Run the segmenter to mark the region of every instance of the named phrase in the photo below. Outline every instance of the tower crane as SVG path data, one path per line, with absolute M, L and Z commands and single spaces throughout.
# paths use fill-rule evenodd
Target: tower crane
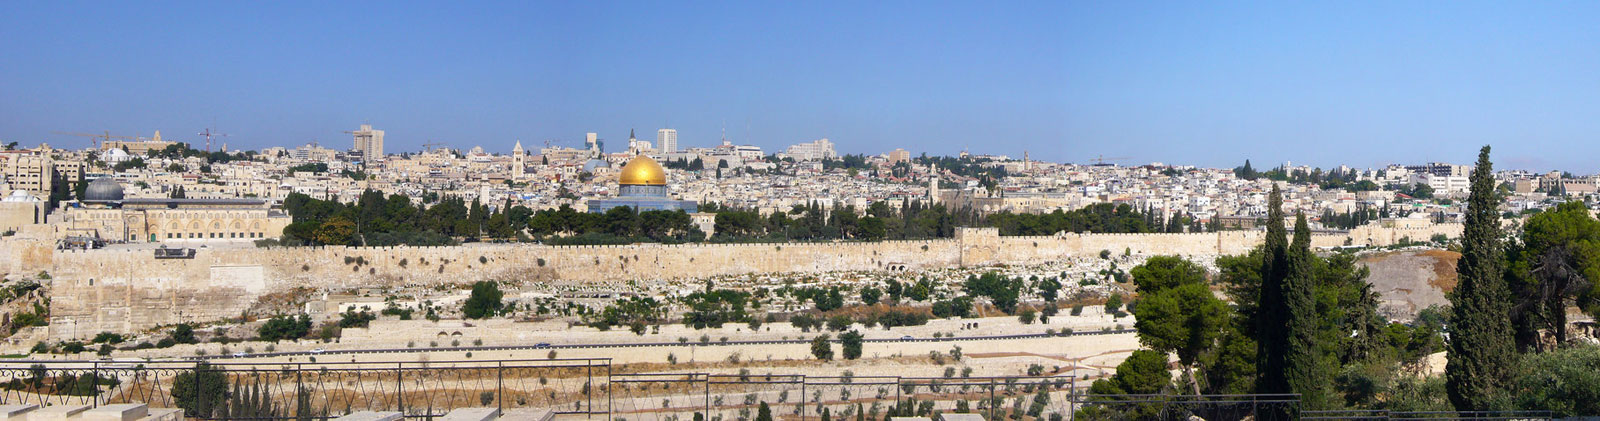
M 140 141 L 149 139 L 145 137 L 131 136 L 116 136 L 110 135 L 108 130 L 101 134 L 83 133 L 63 132 L 57 131 L 52 133 L 72 136 L 87 137 L 92 138 L 94 143 L 95 149 L 101 149 L 103 142 L 108 142 L 112 139 L 122 139 Z
M 229 136 L 228 134 L 217 132 L 210 128 L 208 128 L 203 131 L 197 134 L 206 137 L 206 150 L 208 154 L 211 152 L 212 146 L 212 140 L 213 136 L 218 137 L 224 137 Z
M 429 142 L 422 144 L 424 152 L 435 150 L 438 146 L 445 146 L 448 144 L 441 142 Z
M 1089 160 L 1095 162 L 1095 166 L 1103 166 L 1107 165 L 1106 161 L 1115 161 L 1131 159 L 1130 157 L 1104 157 L 1103 155 L 1099 155 L 1096 157 Z

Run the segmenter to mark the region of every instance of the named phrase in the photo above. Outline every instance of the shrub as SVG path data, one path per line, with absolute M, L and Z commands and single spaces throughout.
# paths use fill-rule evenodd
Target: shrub
M 504 309 L 501 301 L 503 294 L 496 283 L 491 281 L 480 281 L 474 284 L 469 298 L 463 305 L 463 316 L 470 319 L 480 319 L 489 317 Z
M 831 348 L 830 336 L 826 334 L 818 336 L 811 341 L 811 352 L 817 359 L 826 361 L 833 359 L 833 352 Z

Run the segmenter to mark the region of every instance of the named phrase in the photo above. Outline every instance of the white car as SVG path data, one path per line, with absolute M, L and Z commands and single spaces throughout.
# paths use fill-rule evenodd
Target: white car
M 233 357 L 238 358 L 248 357 L 249 355 L 248 353 L 244 352 L 237 352 L 232 354 Z
M 322 348 L 316 348 L 312 350 L 311 349 L 310 353 L 317 354 L 321 354 L 325 352 L 326 351 Z
M 910 341 L 915 339 L 914 337 L 909 335 L 905 335 L 900 338 L 900 340 L 905 341 Z

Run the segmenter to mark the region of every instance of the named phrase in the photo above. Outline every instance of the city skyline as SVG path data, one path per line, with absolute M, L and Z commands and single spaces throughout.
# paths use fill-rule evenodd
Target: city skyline
M 771 7 L 727 5 L 684 8 L 650 3 L 487 5 L 466 9 L 401 3 L 372 7 L 337 4 L 278 8 L 199 3 L 167 9 L 110 4 L 22 4 L 0 20 L 7 39 L 34 40 L 0 45 L 0 53 L 29 65 L 0 68 L 0 140 L 78 148 L 86 141 L 52 133 L 66 131 L 146 136 L 158 129 L 171 139 L 195 142 L 194 132 L 213 126 L 233 136 L 224 139 L 234 150 L 349 141 L 341 132 L 365 123 L 387 131 L 390 151 L 420 150 L 425 141 L 505 152 L 518 139 L 531 148 L 553 138 L 580 147 L 583 132 L 598 132 L 615 146 L 627 129 L 677 128 L 681 147 L 714 146 L 722 135 L 769 150 L 826 137 L 844 153 L 881 154 L 898 147 L 935 156 L 965 151 L 1081 163 L 1099 155 L 1132 157 L 1131 161 L 1232 168 L 1244 161 L 1372 168 L 1388 163 L 1469 162 L 1471 145 L 1494 144 L 1503 151 L 1503 168 L 1593 173 L 1600 169 L 1575 157 L 1600 152 L 1600 145 L 1586 140 L 1600 125 L 1585 117 L 1600 87 L 1585 71 L 1600 62 L 1599 33 L 1585 22 L 1595 5 L 1543 5 L 1537 9 L 1473 2 L 1446 11 L 1418 4 L 1093 5 L 1042 3 L 995 5 L 830 4 Z M 348 25 L 357 16 L 377 25 Z

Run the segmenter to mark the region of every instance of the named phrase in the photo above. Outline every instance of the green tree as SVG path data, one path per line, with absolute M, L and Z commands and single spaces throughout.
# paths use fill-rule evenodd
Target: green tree
M 1168 357 L 1165 353 L 1149 350 L 1137 350 L 1117 366 L 1115 374 L 1109 378 L 1097 380 L 1089 387 L 1092 403 L 1085 405 L 1080 414 L 1084 419 L 1157 419 L 1160 409 L 1159 404 L 1151 403 L 1116 403 L 1121 399 L 1110 395 L 1149 395 L 1165 393 L 1171 383 L 1171 375 L 1167 366 Z
M 298 316 L 282 316 L 274 317 L 261 325 L 257 332 L 261 339 L 267 341 L 277 341 L 287 339 L 295 339 L 303 337 L 310 331 L 311 323 L 308 315 L 302 314 Z
M 1516 372 L 1508 381 L 1508 396 L 1516 409 L 1553 411 L 1555 418 L 1578 417 L 1592 417 L 1600 414 L 1600 348 L 1592 345 L 1579 345 L 1539 354 L 1527 355 L 1518 362 Z
M 171 392 L 175 405 L 184 410 L 186 414 L 193 414 L 197 417 L 209 417 L 215 415 L 223 415 L 216 412 L 224 406 L 228 387 L 226 375 L 210 366 L 209 363 L 199 362 L 193 370 L 180 373 L 173 378 Z
M 1140 294 L 1155 294 L 1170 288 L 1192 284 L 1203 284 L 1206 279 L 1206 271 L 1201 266 L 1179 256 L 1155 256 L 1146 260 L 1146 262 L 1130 270 L 1135 286 Z
M 322 223 L 315 231 L 315 239 L 318 243 L 328 245 L 350 245 L 353 241 L 357 232 L 355 224 L 350 219 L 340 216 L 336 216 Z
M 1262 267 L 1260 271 L 1261 284 L 1255 308 L 1256 336 L 1258 340 L 1257 365 L 1258 370 L 1256 392 L 1272 394 L 1293 393 L 1287 379 L 1289 344 L 1287 317 L 1288 309 L 1285 300 L 1285 278 L 1287 271 L 1288 241 L 1282 209 L 1282 197 L 1280 189 L 1274 183 L 1268 202 L 1267 234 L 1263 246 Z
M 1491 401 L 1510 377 L 1515 351 L 1510 315 L 1511 295 L 1504 278 L 1500 214 L 1497 209 L 1500 199 L 1496 194 L 1489 146 L 1483 146 L 1470 178 L 1471 184 L 1461 242 L 1463 255 L 1457 263 L 1458 284 L 1450 296 L 1453 305 L 1446 371 L 1446 389 L 1452 404 L 1457 410 L 1491 410 Z
M 854 330 L 840 334 L 840 338 L 843 358 L 849 360 L 853 360 L 861 358 L 864 339 L 864 335 Z
M 1176 354 L 1191 379 L 1195 378 L 1193 366 L 1202 354 L 1213 347 L 1226 326 L 1229 315 L 1227 306 L 1212 293 L 1205 282 L 1203 268 L 1179 257 L 1162 256 L 1152 258 L 1145 264 L 1133 269 L 1136 284 L 1141 286 L 1141 298 L 1135 309 L 1136 319 L 1135 326 L 1141 343 L 1155 351 Z M 1191 386 L 1195 394 L 1200 394 L 1199 385 L 1197 381 Z
M 179 323 L 174 329 L 171 338 L 175 343 L 192 344 L 198 342 L 193 333 L 193 326 L 187 323 Z
M 811 353 L 818 359 L 826 361 L 831 360 L 833 356 L 829 335 L 824 334 L 814 338 L 811 342 Z
M 1590 280 L 1600 278 L 1600 222 L 1593 218 L 1584 202 L 1570 202 L 1531 217 L 1523 228 L 1522 241 L 1511 250 L 1507 281 L 1517 301 L 1512 313 L 1519 347 L 1526 350 L 1540 347 L 1539 330 L 1553 332 L 1557 344 L 1567 343 L 1567 323 L 1566 310 L 1569 305 L 1576 304 L 1591 316 L 1600 311 L 1600 285 Z
M 1058 279 L 1059 278 L 1052 277 L 1040 281 L 1038 295 L 1044 300 L 1048 302 L 1055 302 L 1059 296 L 1059 292 L 1062 286 Z
M 763 401 L 759 404 L 757 416 L 756 415 L 755 421 L 773 421 L 773 417 L 769 406 L 767 402 Z
M 462 311 L 464 316 L 469 319 L 480 319 L 492 316 L 501 310 L 503 305 L 502 300 L 503 294 L 494 281 L 480 281 L 474 284 L 470 297 L 464 302 Z
M 1319 316 L 1316 301 L 1314 270 L 1316 256 L 1310 250 L 1310 230 L 1303 214 L 1297 214 L 1292 245 L 1289 251 L 1287 273 L 1283 283 L 1283 293 L 1286 311 L 1284 315 L 1288 331 L 1288 346 L 1285 358 L 1287 380 L 1291 390 L 1301 394 L 1303 405 L 1309 409 L 1323 409 L 1326 405 L 1328 381 L 1321 353 L 1318 348 Z

